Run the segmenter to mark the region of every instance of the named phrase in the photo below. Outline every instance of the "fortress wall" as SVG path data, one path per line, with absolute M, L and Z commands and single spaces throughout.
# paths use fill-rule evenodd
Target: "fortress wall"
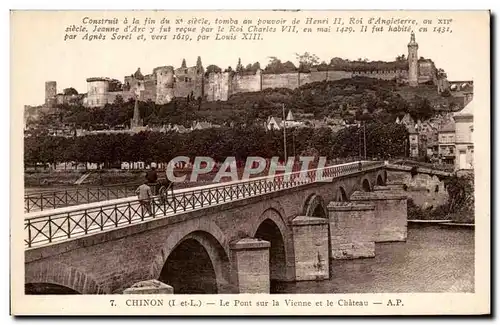
M 418 82 L 421 83 L 425 83 L 429 81 L 432 81 L 436 83 L 437 82 L 437 78 L 436 81 L 430 76 L 424 75 L 420 75 L 418 78 Z
M 300 86 L 313 82 L 312 80 L 311 82 L 311 73 L 300 73 L 299 76 L 299 86 Z
M 352 72 L 346 71 L 328 71 L 328 74 L 327 72 L 326 77 L 328 81 L 332 81 L 349 78 L 352 78 L 353 76 Z
M 203 74 L 199 74 L 195 79 L 194 91 L 193 91 L 195 98 L 202 97 L 203 97 L 204 83 L 204 78 Z
M 287 88 L 294 89 L 298 87 L 299 79 L 299 75 L 297 71 L 293 73 L 275 74 L 262 74 L 262 89 L 273 88 Z
M 232 93 L 251 92 L 256 92 L 261 90 L 261 74 L 249 75 L 240 75 L 236 74 L 232 80 Z
M 177 81 L 174 86 L 174 96 L 177 97 L 186 97 L 191 94 L 192 91 L 194 95 L 194 93 L 196 88 L 196 82 L 194 79 L 191 81 Z
M 216 100 L 226 101 L 230 94 L 230 84 L 232 79 L 228 73 L 213 73 L 205 80 L 204 87 L 204 95 L 208 101 L 218 101 Z
M 436 74 L 436 69 L 434 65 L 430 62 L 420 62 L 419 65 L 419 75 L 422 76 L 426 76 L 430 78 L 433 78 Z
M 134 99 L 135 97 L 133 93 L 129 91 L 118 91 L 114 92 L 109 92 L 107 96 L 108 103 L 113 104 L 116 99 L 116 97 L 120 96 L 122 97 L 124 102 L 126 102 L 130 99 Z
M 151 80 L 145 80 L 144 83 L 144 90 L 145 91 L 141 92 L 141 99 L 145 101 L 150 100 L 155 101 L 156 99 L 156 80 L 149 79 Z
M 326 71 L 314 71 L 310 73 L 309 74 L 309 82 L 319 82 L 325 80 L 327 80 L 328 74 L 328 72 Z M 302 81 L 301 84 L 303 84 Z
M 394 79 L 400 75 L 395 71 L 375 71 L 373 72 L 363 72 L 357 73 L 353 76 L 362 76 L 370 78 L 386 80 L 390 80 Z

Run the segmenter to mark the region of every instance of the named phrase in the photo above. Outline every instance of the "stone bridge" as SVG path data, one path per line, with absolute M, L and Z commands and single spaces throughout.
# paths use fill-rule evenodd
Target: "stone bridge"
M 26 242 L 25 259 L 25 289 L 27 294 L 120 294 L 137 283 L 146 280 L 158 280 L 172 288 L 174 293 L 269 293 L 271 281 L 299 281 L 327 279 L 336 275 L 329 265 L 330 259 L 348 259 L 375 256 L 375 242 L 392 241 L 405 241 L 407 224 L 406 201 L 407 195 L 403 189 L 403 182 L 413 178 L 408 170 L 381 162 L 358 162 L 337 166 L 325 167 L 325 174 L 330 175 L 329 179 L 317 177 L 317 170 L 309 171 L 306 178 L 278 178 L 221 184 L 177 191 L 171 199 L 158 198 L 152 205 L 152 214 L 148 215 L 133 198 L 62 208 L 25 215 Z

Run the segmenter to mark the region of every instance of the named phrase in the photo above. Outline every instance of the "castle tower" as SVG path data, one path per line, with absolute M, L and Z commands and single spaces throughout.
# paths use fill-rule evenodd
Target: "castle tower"
M 408 76 L 409 86 L 414 87 L 418 86 L 419 67 L 418 66 L 418 45 L 415 40 L 415 35 L 413 31 L 411 33 L 411 37 L 410 41 L 408 45 L 408 66 L 409 64 Z
M 87 107 L 104 107 L 108 102 L 109 82 L 109 78 L 95 77 L 87 78 Z
M 173 99 L 174 95 L 174 70 L 172 66 L 165 66 L 163 67 L 159 67 L 154 69 L 154 73 L 156 76 L 156 98 L 155 103 L 159 105 L 167 104 Z
M 46 81 L 45 84 L 45 105 L 48 107 L 52 107 L 55 105 L 56 101 L 57 89 L 57 85 L 56 81 Z

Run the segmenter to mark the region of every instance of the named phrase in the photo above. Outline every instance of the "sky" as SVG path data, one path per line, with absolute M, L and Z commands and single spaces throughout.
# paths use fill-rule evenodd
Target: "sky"
M 411 32 L 355 33 L 348 34 L 332 33 L 266 34 L 263 41 L 151 41 L 64 41 L 65 28 L 71 25 L 80 25 L 84 16 L 94 19 L 136 17 L 141 20 L 149 16 L 158 20 L 165 17 L 171 20 L 181 17 L 186 20 L 192 18 L 231 18 L 241 20 L 245 17 L 256 19 L 284 18 L 290 20 L 297 18 L 303 20 L 308 17 L 317 19 L 339 17 L 347 20 L 351 17 L 367 20 L 371 17 L 431 19 L 436 22 L 438 18 L 452 18 L 451 33 L 422 33 L 416 30 L 416 39 L 419 46 L 418 55 L 432 59 L 438 68 L 443 68 L 448 74 L 448 80 L 473 80 L 482 72 L 478 54 L 489 50 L 489 36 L 477 31 L 487 30 L 485 13 L 449 12 L 385 12 L 381 11 L 341 12 L 336 11 L 268 12 L 246 11 L 235 12 L 221 11 L 189 12 L 173 11 L 143 12 L 106 12 L 102 11 L 80 12 L 14 12 L 11 16 L 11 90 L 14 95 L 18 94 L 18 103 L 24 105 L 38 105 L 44 102 L 45 81 L 57 81 L 58 92 L 73 86 L 78 92 L 85 93 L 87 89 L 86 77 L 110 77 L 123 81 L 123 76 L 133 74 L 139 66 L 143 74 L 149 74 L 157 66 L 171 65 L 177 68 L 185 58 L 188 66 L 195 65 L 197 57 L 201 56 L 204 68 L 213 63 L 222 68 L 235 67 L 239 57 L 244 65 L 258 61 L 265 68 L 271 55 L 277 57 L 283 62 L 289 60 L 297 64 L 295 53 L 309 52 L 317 55 L 322 60 L 329 62 L 332 57 L 340 57 L 353 60 L 360 58 L 391 61 L 398 55 L 406 53 Z

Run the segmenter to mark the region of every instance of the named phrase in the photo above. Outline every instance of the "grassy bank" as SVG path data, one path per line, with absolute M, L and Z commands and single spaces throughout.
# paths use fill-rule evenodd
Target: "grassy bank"
M 457 223 L 467 223 L 474 224 L 474 211 L 467 211 L 453 212 L 449 211 L 447 204 L 441 205 L 435 208 L 422 208 L 416 205 L 415 204 L 412 199 L 408 199 L 407 212 L 408 220 L 451 220 Z

